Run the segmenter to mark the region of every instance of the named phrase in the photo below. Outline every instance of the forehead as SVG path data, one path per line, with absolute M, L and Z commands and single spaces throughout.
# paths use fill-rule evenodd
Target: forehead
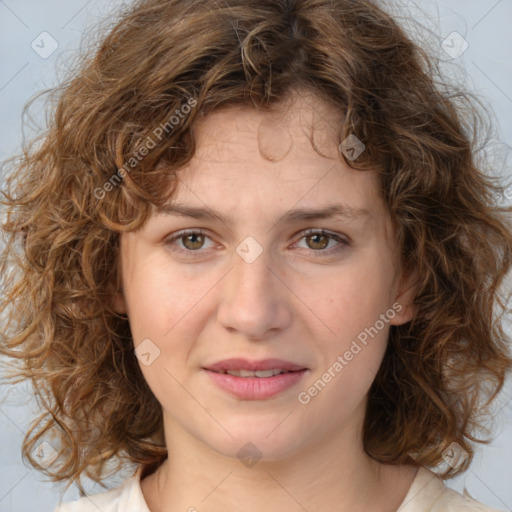
M 273 162 L 281 162 L 293 151 L 292 156 L 309 159 L 313 156 L 311 149 L 315 149 L 316 157 L 322 156 L 326 159 L 339 160 L 338 142 L 342 127 L 343 116 L 342 112 L 313 95 L 305 93 L 292 93 L 280 103 L 265 111 L 242 106 L 232 107 L 215 111 L 196 122 L 193 132 L 197 147 L 195 158 L 199 160 L 215 161 L 222 163 L 239 161 L 245 157 L 252 159 L 256 153 L 260 158 Z M 246 145 L 246 151 L 241 150 L 241 145 Z
M 261 229 L 325 218 L 341 221 L 357 221 L 362 227 L 370 224 L 389 235 L 391 227 L 387 209 L 381 197 L 377 174 L 371 170 L 356 170 L 347 165 L 338 150 L 343 114 L 315 97 L 295 95 L 269 112 L 241 106 L 219 109 L 198 120 L 194 126 L 195 152 L 188 165 L 178 171 L 176 185 L 166 204 L 155 213 L 221 223 L 232 228 L 245 229 L 249 226 Z

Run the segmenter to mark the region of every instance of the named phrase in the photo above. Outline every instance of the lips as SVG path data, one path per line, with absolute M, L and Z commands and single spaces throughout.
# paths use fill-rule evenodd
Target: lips
M 285 373 L 290 373 L 288 370 L 276 369 L 260 370 L 254 371 L 241 369 L 239 370 L 223 370 L 216 372 L 223 374 L 228 374 L 233 376 L 247 378 L 251 377 L 266 378 L 272 377 L 278 375 Z
M 229 359 L 202 368 L 216 386 L 240 399 L 247 400 L 262 400 L 271 398 L 298 384 L 309 369 L 292 362 L 278 359 L 269 359 L 258 361 L 251 361 L 244 359 Z
M 205 367 L 205 369 L 221 373 L 225 373 L 229 371 L 235 371 L 258 372 L 273 370 L 279 371 L 283 373 L 305 370 L 307 368 L 301 365 L 289 361 L 278 359 L 253 360 L 253 361 L 241 358 L 233 358 L 231 359 L 223 360 Z

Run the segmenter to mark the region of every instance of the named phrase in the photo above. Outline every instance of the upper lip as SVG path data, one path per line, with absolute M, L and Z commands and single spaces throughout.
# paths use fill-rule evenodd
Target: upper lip
M 278 359 L 250 360 L 241 358 L 233 358 L 220 361 L 209 365 L 203 368 L 210 370 L 216 371 L 231 370 L 240 370 L 259 371 L 273 369 L 277 369 L 291 371 L 297 371 L 307 369 L 303 366 L 289 361 Z

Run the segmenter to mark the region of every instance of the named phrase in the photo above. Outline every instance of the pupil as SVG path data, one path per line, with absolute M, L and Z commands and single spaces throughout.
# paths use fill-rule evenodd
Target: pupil
M 320 248 L 324 248 L 326 247 L 326 243 L 321 243 L 317 240 L 320 238 L 324 238 L 324 242 L 328 239 L 327 238 L 325 235 L 319 234 L 314 234 L 316 235 L 312 235 L 314 245 L 315 244 L 321 244 L 321 247 Z M 319 248 L 320 247 L 317 247 L 315 248 Z
M 185 246 L 190 249 L 197 249 L 201 247 L 203 240 L 202 241 L 203 236 L 199 234 L 190 234 L 185 236 Z

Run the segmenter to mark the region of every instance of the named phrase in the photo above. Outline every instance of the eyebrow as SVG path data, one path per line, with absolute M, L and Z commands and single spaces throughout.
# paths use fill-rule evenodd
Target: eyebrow
M 321 220 L 335 218 L 342 218 L 351 220 L 371 216 L 370 211 L 362 208 L 358 208 L 343 204 L 335 204 L 320 208 L 301 208 L 290 210 L 280 217 L 275 225 L 296 223 L 302 221 Z M 231 225 L 230 220 L 223 215 L 208 208 L 196 207 L 174 202 L 165 204 L 157 209 L 158 214 L 193 218 L 198 220 L 220 222 L 228 226 Z

